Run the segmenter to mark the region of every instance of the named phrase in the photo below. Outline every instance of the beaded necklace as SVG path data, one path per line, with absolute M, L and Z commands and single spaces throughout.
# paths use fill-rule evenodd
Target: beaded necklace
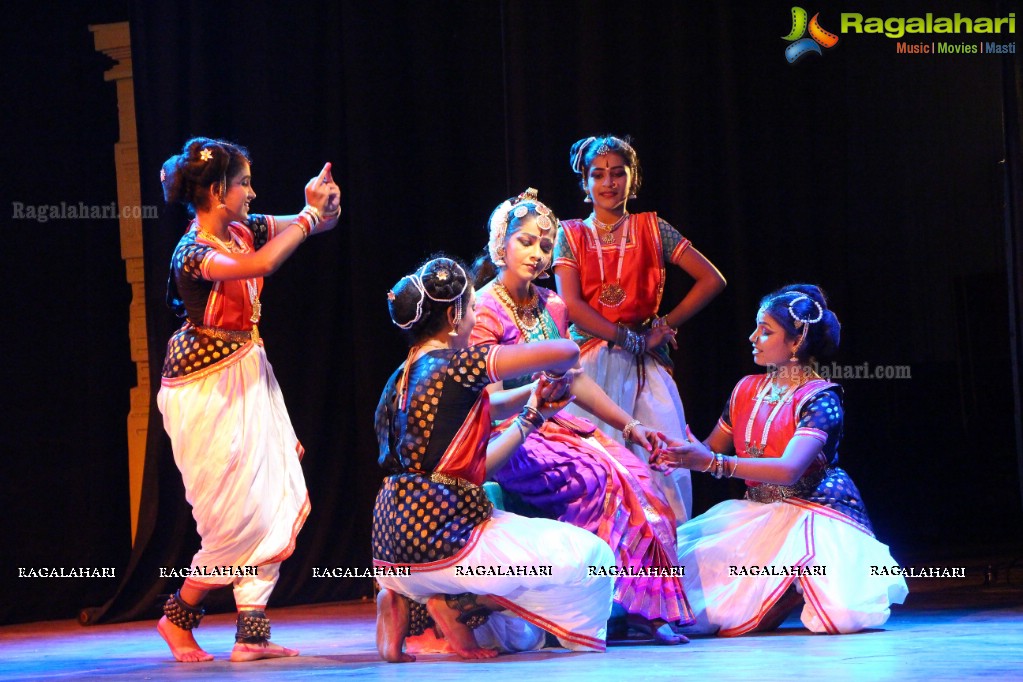
M 614 231 L 628 218 L 629 214 L 626 210 L 618 220 L 611 224 L 605 223 L 596 218 L 595 213 L 591 213 L 590 217 L 593 224 L 601 231 L 600 240 L 602 244 L 609 245 L 613 244 L 615 240 Z
M 529 302 L 524 306 L 518 306 L 512 298 L 509 291 L 498 278 L 494 283 L 493 289 L 496 297 L 508 308 L 516 325 L 524 339 L 528 341 L 531 336 L 539 330 L 539 334 L 545 339 L 550 338 L 542 322 L 539 306 L 539 294 L 531 284 L 532 295 Z
M 764 386 L 759 392 L 753 409 L 746 426 L 744 438 L 746 451 L 751 457 L 762 457 L 765 451 L 771 425 L 783 406 L 791 401 L 793 395 L 802 384 L 795 384 L 788 389 L 778 398 L 775 406 L 769 415 L 762 432 L 759 446 L 752 445 L 752 429 L 761 406 L 774 386 L 773 377 L 768 379 Z M 769 403 L 774 401 L 768 400 Z
M 625 222 L 622 231 L 618 253 L 618 260 L 616 281 L 612 283 L 606 282 L 603 254 L 602 239 L 598 234 L 596 224 L 589 226 L 596 246 L 601 286 L 597 300 L 606 307 L 616 307 L 622 304 L 627 296 L 625 289 L 620 285 L 624 262 L 624 257 L 628 236 L 629 223 Z M 623 220 L 629 216 L 625 213 Z M 594 217 L 593 223 L 597 222 Z

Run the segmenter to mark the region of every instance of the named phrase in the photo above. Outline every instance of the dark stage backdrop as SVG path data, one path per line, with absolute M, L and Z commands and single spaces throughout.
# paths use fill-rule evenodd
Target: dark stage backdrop
M 256 212 L 291 213 L 302 207 L 302 185 L 329 159 L 343 192 L 343 218 L 335 232 L 313 238 L 267 283 L 261 332 L 307 457 L 303 461 L 313 509 L 272 600 L 272 605 L 357 598 L 370 592 L 369 581 L 312 578 L 313 567 L 369 566 L 370 509 L 379 483 L 371 416 L 381 387 L 406 351 L 387 315 L 384 292 L 428 253 L 443 248 L 468 260 L 484 248 L 486 219 L 497 202 L 532 185 L 562 218 L 587 212 L 568 165 L 568 146 L 583 135 L 607 131 L 633 134 L 644 168 L 644 189 L 631 210 L 657 210 L 718 265 L 730 282 L 727 291 L 681 330 L 677 376 L 694 432 L 707 434 L 737 378 L 752 371 L 748 340 L 760 295 L 790 281 L 814 281 L 825 287 L 843 324 L 842 365 L 909 366 L 908 380 L 845 380 L 847 420 L 841 458 L 862 489 L 878 534 L 899 556 L 1018 544 L 1021 516 L 1008 305 L 1020 295 L 1007 270 L 1006 241 L 1018 238 L 1018 224 L 1005 224 L 1006 183 L 1004 111 L 1018 102 L 1019 56 L 899 54 L 889 37 L 843 34 L 837 47 L 790 66 L 784 56 L 792 3 L 524 2 L 485 2 L 341 3 L 300 6 L 221 2 L 212 16 L 202 3 L 133 3 L 131 16 L 143 204 L 160 204 L 159 165 L 193 134 L 230 138 L 251 149 Z M 101 556 L 120 568 L 108 604 L 87 612 L 91 621 L 154 617 L 160 594 L 174 590 L 180 581 L 158 578 L 159 568 L 186 565 L 199 543 L 156 405 L 152 406 L 143 503 L 135 551 L 109 542 Z M 17 560 L 77 566 L 87 554 L 60 543 L 66 516 L 33 518 L 33 498 L 58 498 L 73 508 L 90 504 L 79 488 L 125 481 L 123 434 L 85 431 L 74 400 L 67 401 L 71 436 L 38 455 L 39 466 L 76 456 L 74 441 L 108 453 L 103 465 L 56 486 L 42 471 L 18 481 L 24 524 Z M 145 226 L 151 367 L 156 387 L 165 341 L 177 324 L 163 303 L 169 256 L 188 219 L 182 210 L 169 208 Z M 1008 2 L 915 2 L 920 13 L 1005 16 Z M 828 3 L 807 8 L 834 32 L 842 11 L 889 17 L 890 2 Z M 122 376 L 104 372 L 105 408 L 122 419 L 131 369 Z M 91 511 L 83 532 L 126 527 L 126 503 Z M 696 512 L 740 490 L 696 474 Z M 94 593 L 64 593 L 64 611 L 101 603 Z M 18 601 L 14 619 L 68 614 Z M 92 330 L 127 353 L 124 324 Z M 79 244 L 61 244 L 53 268 L 68 267 L 80 257 Z M 21 455 L 41 448 L 19 432 L 5 435 Z M 674 271 L 665 298 L 676 302 L 689 283 Z M 126 311 L 127 301 L 108 293 L 103 310 Z M 1008 128 L 1018 174 L 1019 121 Z M 68 306 L 91 301 L 89 291 L 71 289 Z M 116 140 L 112 122 L 100 149 Z M 225 590 L 214 605 L 230 608 Z

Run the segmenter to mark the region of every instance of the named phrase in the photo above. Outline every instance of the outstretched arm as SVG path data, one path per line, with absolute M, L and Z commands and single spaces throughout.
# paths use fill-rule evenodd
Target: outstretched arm
M 780 458 L 740 458 L 732 456 L 725 456 L 724 471 L 726 475 L 769 484 L 792 485 L 798 480 L 821 452 L 825 442 L 815 437 L 806 435 L 797 435 L 790 440 Z M 674 468 L 686 468 L 696 471 L 709 472 L 713 466 L 716 452 L 725 453 L 731 449 L 731 437 L 718 426 L 706 441 L 700 443 L 689 433 L 690 439 L 679 441 L 668 439 L 669 447 L 659 450 L 654 459 L 656 464 Z
M 218 251 L 211 256 L 206 266 L 206 271 L 210 279 L 217 281 L 243 279 L 253 277 L 262 277 L 272 274 L 290 257 L 306 237 L 305 228 L 294 219 L 274 238 L 257 251 L 246 253 L 226 253 Z M 330 172 L 330 165 L 328 162 L 317 176 L 310 180 L 305 187 L 306 202 L 322 215 L 332 201 L 339 202 L 339 190 L 335 191 L 336 186 L 331 182 L 326 182 Z M 315 227 L 317 232 L 322 231 L 322 222 Z M 336 215 L 331 226 L 336 223 Z

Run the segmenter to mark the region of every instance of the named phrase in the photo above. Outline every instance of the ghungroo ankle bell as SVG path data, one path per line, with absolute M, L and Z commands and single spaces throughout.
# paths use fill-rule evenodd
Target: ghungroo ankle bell
M 236 642 L 251 644 L 266 644 L 270 637 L 270 619 L 266 617 L 264 611 L 247 610 L 238 612 L 237 620 Z
M 191 630 L 199 626 L 200 622 L 205 614 L 205 609 L 201 606 L 193 606 L 184 601 L 180 596 L 180 591 L 169 596 L 163 607 L 163 611 L 168 621 L 183 630 Z
M 460 612 L 456 620 L 471 629 L 475 629 L 486 623 L 491 612 L 489 608 L 478 604 L 476 595 L 469 592 L 456 595 L 445 595 L 445 601 L 448 607 Z

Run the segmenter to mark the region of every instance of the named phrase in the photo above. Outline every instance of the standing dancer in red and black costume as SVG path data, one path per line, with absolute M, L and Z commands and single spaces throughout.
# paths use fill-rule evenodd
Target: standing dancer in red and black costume
M 157 629 L 179 662 L 211 661 L 214 657 L 199 647 L 191 631 L 203 617 L 202 601 L 210 590 L 232 584 L 238 612 L 236 641 L 230 658 L 232 662 L 298 655 L 296 651 L 269 641 L 270 623 L 264 610 L 279 576 L 280 563 L 291 554 L 310 507 L 300 462 L 302 452 L 258 331 L 263 278 L 276 270 L 308 236 L 334 228 L 340 211 L 340 190 L 331 178 L 329 162 L 305 187 L 306 207 L 296 216 L 249 215 L 249 203 L 255 198 L 247 150 L 227 142 L 201 137 L 188 140 L 182 151 L 165 162 L 160 173 L 166 201 L 186 204 L 195 215 L 172 255 L 167 302 L 185 324 L 169 340 L 158 403 L 203 545 L 191 561 L 192 576 L 167 601 Z M 255 575 L 208 575 L 210 567 L 256 567 Z

